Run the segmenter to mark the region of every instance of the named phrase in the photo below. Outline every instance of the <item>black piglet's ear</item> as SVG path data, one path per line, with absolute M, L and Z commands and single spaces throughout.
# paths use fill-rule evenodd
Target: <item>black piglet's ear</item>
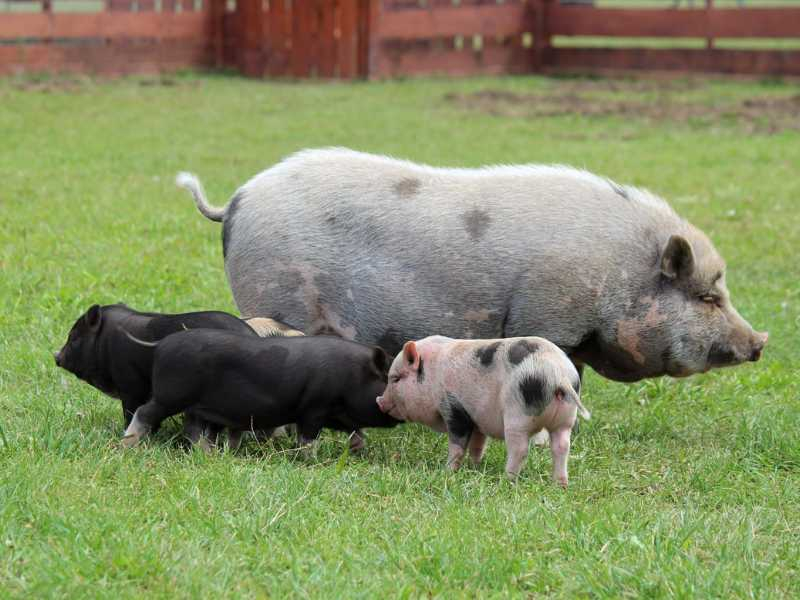
M 102 317 L 101 307 L 96 304 L 89 308 L 85 316 L 86 323 L 90 329 L 97 329 L 101 323 Z
M 372 355 L 372 365 L 376 368 L 377 372 L 383 375 L 387 374 L 391 364 L 390 358 L 384 350 L 380 347 L 374 347 Z
M 373 351 L 373 362 L 380 371 L 386 371 L 390 368 L 391 360 L 387 353 L 380 347 L 375 347 Z

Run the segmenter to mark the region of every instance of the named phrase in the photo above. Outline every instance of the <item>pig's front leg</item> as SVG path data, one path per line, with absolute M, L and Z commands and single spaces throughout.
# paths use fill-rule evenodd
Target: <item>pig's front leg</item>
M 563 487 L 567 487 L 568 483 L 568 478 L 567 465 L 570 447 L 571 428 L 564 427 L 550 432 L 550 441 L 553 464 L 553 479 Z
M 121 402 L 123 415 L 124 431 L 130 426 L 134 414 L 138 408 L 138 407 L 147 402 L 147 398 L 144 399 L 127 397 L 122 397 Z
M 474 465 L 480 464 L 484 452 L 487 439 L 485 435 L 476 428 L 475 427 L 469 440 L 468 448 L 470 457 Z
M 233 452 L 237 451 L 240 447 L 242 438 L 245 431 L 241 429 L 235 429 L 229 428 L 227 445 L 228 451 Z
M 349 451 L 353 452 L 362 451 L 365 447 L 364 434 L 360 429 L 356 429 L 350 434 L 349 441 Z
M 178 411 L 172 411 L 160 405 L 154 400 L 150 400 L 136 410 L 128 427 L 126 428 L 122 442 L 123 447 L 130 448 L 138 444 L 141 439 L 159 426 L 163 420 Z
M 440 405 L 440 412 L 444 420 L 449 440 L 447 466 L 452 470 L 457 470 L 460 466 L 471 436 L 476 429 L 474 422 L 454 393 L 448 392 Z

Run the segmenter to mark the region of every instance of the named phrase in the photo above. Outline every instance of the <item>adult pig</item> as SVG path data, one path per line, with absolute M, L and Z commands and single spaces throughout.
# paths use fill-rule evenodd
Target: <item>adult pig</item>
M 446 431 L 449 439 L 448 466 L 457 470 L 468 447 L 474 463 L 480 463 L 487 436 L 505 439 L 507 447 L 506 471 L 511 478 L 517 477 L 527 456 L 531 436 L 543 430 L 549 433 L 555 481 L 564 486 L 568 483 L 567 465 L 571 432 L 579 412 L 587 419 L 589 414 L 579 401 L 580 380 L 577 370 L 562 350 L 545 339 L 536 337 L 495 340 L 456 340 L 440 336 L 434 336 L 416 342 L 408 341 L 391 365 L 387 389 L 376 400 L 381 410 L 398 419 L 423 423 L 439 431 Z
M 586 363 L 608 378 L 626 382 L 665 374 L 680 376 L 759 359 L 768 334 L 755 332 L 731 304 L 725 280 L 726 265 L 708 238 L 653 194 L 568 167 L 528 165 L 487 167 L 479 169 L 443 169 L 341 149 L 301 151 L 258 175 L 239 188 L 224 208 L 210 207 L 197 177 L 181 173 L 177 183 L 191 191 L 199 209 L 208 219 L 223 222 L 222 238 L 226 272 L 241 314 L 284 319 L 310 334 L 332 333 L 397 352 L 405 340 L 423 338 L 432 331 L 458 338 L 491 338 L 536 335 L 553 340 L 580 368 Z

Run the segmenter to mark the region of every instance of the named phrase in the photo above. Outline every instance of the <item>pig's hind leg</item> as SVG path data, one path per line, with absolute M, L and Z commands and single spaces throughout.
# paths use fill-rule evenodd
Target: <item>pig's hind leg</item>
M 553 466 L 553 480 L 565 488 L 568 484 L 568 478 L 567 465 L 571 442 L 571 428 L 567 427 L 563 427 L 549 433 Z
M 484 434 L 475 427 L 469 440 L 468 447 L 469 455 L 474 465 L 479 465 L 483 456 L 487 439 L 485 434 Z

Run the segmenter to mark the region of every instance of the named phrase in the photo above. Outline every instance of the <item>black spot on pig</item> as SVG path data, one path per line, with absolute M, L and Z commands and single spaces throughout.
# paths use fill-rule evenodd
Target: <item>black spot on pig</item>
M 495 342 L 479 348 L 475 351 L 475 357 L 479 360 L 481 365 L 488 368 L 493 362 L 495 353 L 501 344 L 501 342 Z
M 538 349 L 538 344 L 526 340 L 519 340 L 512 345 L 509 351 L 508 357 L 512 365 L 517 365 L 530 355 L 535 353 Z
M 468 234 L 473 241 L 478 241 L 484 236 L 492 220 L 489 214 L 484 210 L 476 208 L 461 215 L 465 228 Z
M 289 269 L 290 270 L 276 271 L 271 282 L 280 292 L 282 294 L 288 295 L 296 293 L 304 283 L 303 278 L 299 272 Z M 282 321 L 282 318 L 273 317 L 275 320 Z
M 417 382 L 423 382 L 425 378 L 424 366 L 424 362 L 420 356 L 419 363 L 419 367 L 417 373 Z
M 384 349 L 390 356 L 396 356 L 402 348 L 406 340 L 401 336 L 399 331 L 391 327 L 386 329 L 377 341 L 377 345 Z
M 546 390 L 545 383 L 542 379 L 529 375 L 525 375 L 519 385 L 522 396 L 526 406 L 532 410 L 535 415 L 541 414 L 549 402 L 549 399 L 545 397 Z
M 461 403 L 456 395 L 450 392 L 446 392 L 446 396 L 442 401 L 442 411 L 447 427 L 448 433 L 459 441 L 463 440 L 465 446 L 476 425 Z
M 224 218 L 222 233 L 223 257 L 227 257 L 228 246 L 231 238 L 231 231 L 233 219 L 239 207 L 239 205 L 244 196 L 244 191 L 240 189 L 232 197 L 228 205 Z
M 413 197 L 418 193 L 421 183 L 418 179 L 410 177 L 402 179 L 393 185 L 394 192 L 401 198 L 406 199 Z

